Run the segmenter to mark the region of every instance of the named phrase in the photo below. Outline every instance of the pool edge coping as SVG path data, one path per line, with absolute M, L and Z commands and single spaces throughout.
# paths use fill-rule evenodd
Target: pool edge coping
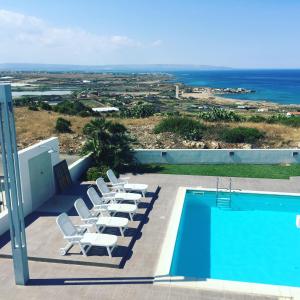
M 196 190 L 200 191 L 204 190 L 209 191 L 215 191 L 215 188 L 205 188 L 201 186 L 195 187 L 179 187 L 176 196 L 168 223 L 166 232 L 157 264 L 154 276 L 154 284 L 161 285 L 172 285 L 176 287 L 215 291 L 229 292 L 260 295 L 300 299 L 300 288 L 298 287 L 276 285 L 255 283 L 243 282 L 226 280 L 208 279 L 200 279 L 186 278 L 182 276 L 170 276 L 169 273 L 171 266 L 176 240 L 186 193 L 189 190 Z M 300 196 L 300 193 L 289 193 L 246 190 L 233 190 L 234 192 L 249 193 L 270 194 L 296 196 Z M 225 188 L 224 191 L 228 191 Z

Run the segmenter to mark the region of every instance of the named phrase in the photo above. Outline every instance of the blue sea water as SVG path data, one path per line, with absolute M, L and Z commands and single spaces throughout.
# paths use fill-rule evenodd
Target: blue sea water
M 265 101 L 269 101 L 284 104 L 300 104 L 300 70 L 210 70 L 208 71 L 182 71 L 170 72 L 175 76 L 175 80 L 192 86 L 202 86 L 220 88 L 245 88 L 257 91 L 255 93 L 247 94 L 226 95 L 225 97 L 244 100 Z
M 300 209 L 300 197 L 262 194 L 236 193 L 232 194 L 232 209 L 223 209 L 216 207 L 216 192 L 205 192 L 203 196 L 196 194 L 192 191 L 188 191 L 186 195 L 175 245 L 170 273 L 173 276 L 195 277 L 205 279 L 209 278 L 225 280 L 292 286 L 300 287 L 300 231 L 295 224 L 296 216 Z

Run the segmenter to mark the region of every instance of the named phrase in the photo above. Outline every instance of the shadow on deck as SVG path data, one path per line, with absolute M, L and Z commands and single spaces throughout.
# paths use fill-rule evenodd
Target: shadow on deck
M 59 230 L 55 221 L 56 217 L 62 212 L 66 212 L 76 224 L 81 223 L 74 207 L 74 203 L 80 196 L 84 200 L 89 208 L 93 207 L 87 196 L 86 191 L 92 185 L 85 183 L 75 185 L 70 189 L 62 194 L 57 195 L 48 201 L 34 212 L 25 218 L 28 257 L 29 261 L 78 265 L 114 268 L 123 268 L 128 260 L 132 258 L 134 245 L 142 236 L 142 232 L 144 225 L 148 222 L 150 213 L 156 200 L 157 200 L 161 188 L 157 187 L 155 192 L 148 192 L 145 199 L 139 205 L 137 213 L 134 218 L 134 221 L 129 222 L 129 227 L 126 231 L 124 237 L 119 235 L 119 231 L 115 228 L 107 228 L 104 232 L 118 235 L 118 247 L 113 250 L 112 259 L 108 257 L 105 249 L 101 247 L 92 247 L 86 258 L 82 255 L 78 246 L 74 246 L 65 256 L 60 256 L 58 252 L 65 242 Z M 12 259 L 9 231 L 0 237 L 0 258 Z M 29 284 L 33 285 L 42 280 L 52 282 L 51 279 L 32 279 Z M 65 282 L 65 279 L 55 279 L 56 285 L 60 282 Z M 72 278 L 67 280 L 72 283 Z M 103 278 L 99 278 L 103 284 Z M 117 215 L 122 217 L 122 214 Z

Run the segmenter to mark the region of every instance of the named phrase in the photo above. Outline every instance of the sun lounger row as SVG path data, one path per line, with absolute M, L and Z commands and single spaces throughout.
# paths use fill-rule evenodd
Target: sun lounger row
M 124 183 L 114 184 L 112 180 L 112 189 L 111 191 L 103 179 L 98 177 L 96 184 L 102 196 L 101 197 L 93 186 L 88 189 L 87 194 L 93 205 L 92 211 L 89 210 L 82 198 L 77 199 L 74 204 L 76 210 L 83 224 L 79 225 L 74 225 L 69 217 L 66 213 L 62 213 L 57 217 L 56 221 L 65 239 L 68 242 L 66 246 L 60 249 L 60 254 L 65 255 L 77 243 L 85 257 L 92 246 L 105 247 L 110 257 L 113 250 L 117 245 L 117 236 L 110 234 L 101 233 L 108 227 L 118 228 L 122 237 L 128 226 L 128 219 L 123 217 L 114 217 L 118 213 L 127 213 L 131 221 L 138 208 L 138 204 L 141 199 L 141 195 L 136 193 L 125 192 L 130 191 L 136 191 L 141 193 L 144 197 L 148 186 L 141 184 L 132 184 Z M 117 179 L 112 171 L 110 169 L 108 173 Z M 134 202 L 134 204 L 121 203 L 124 201 L 129 202 Z M 94 228 L 96 232 L 91 232 Z

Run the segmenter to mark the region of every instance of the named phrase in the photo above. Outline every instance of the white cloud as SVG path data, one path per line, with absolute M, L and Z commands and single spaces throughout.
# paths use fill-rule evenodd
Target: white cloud
M 155 40 L 157 41 L 153 41 L 151 45 L 153 46 L 151 47 L 157 47 L 161 46 L 163 42 L 161 41 L 163 40 Z
M 104 36 L 92 33 L 79 28 L 56 27 L 50 25 L 42 19 L 7 10 L 0 10 L 0 56 L 1 62 L 34 62 L 57 63 L 76 63 L 81 64 L 113 63 L 105 60 L 106 56 L 112 58 L 115 52 L 118 57 L 120 51 L 127 49 L 140 49 L 144 47 L 144 44 L 127 36 L 122 35 Z M 159 46 L 162 42 L 158 40 L 150 44 L 152 46 Z

